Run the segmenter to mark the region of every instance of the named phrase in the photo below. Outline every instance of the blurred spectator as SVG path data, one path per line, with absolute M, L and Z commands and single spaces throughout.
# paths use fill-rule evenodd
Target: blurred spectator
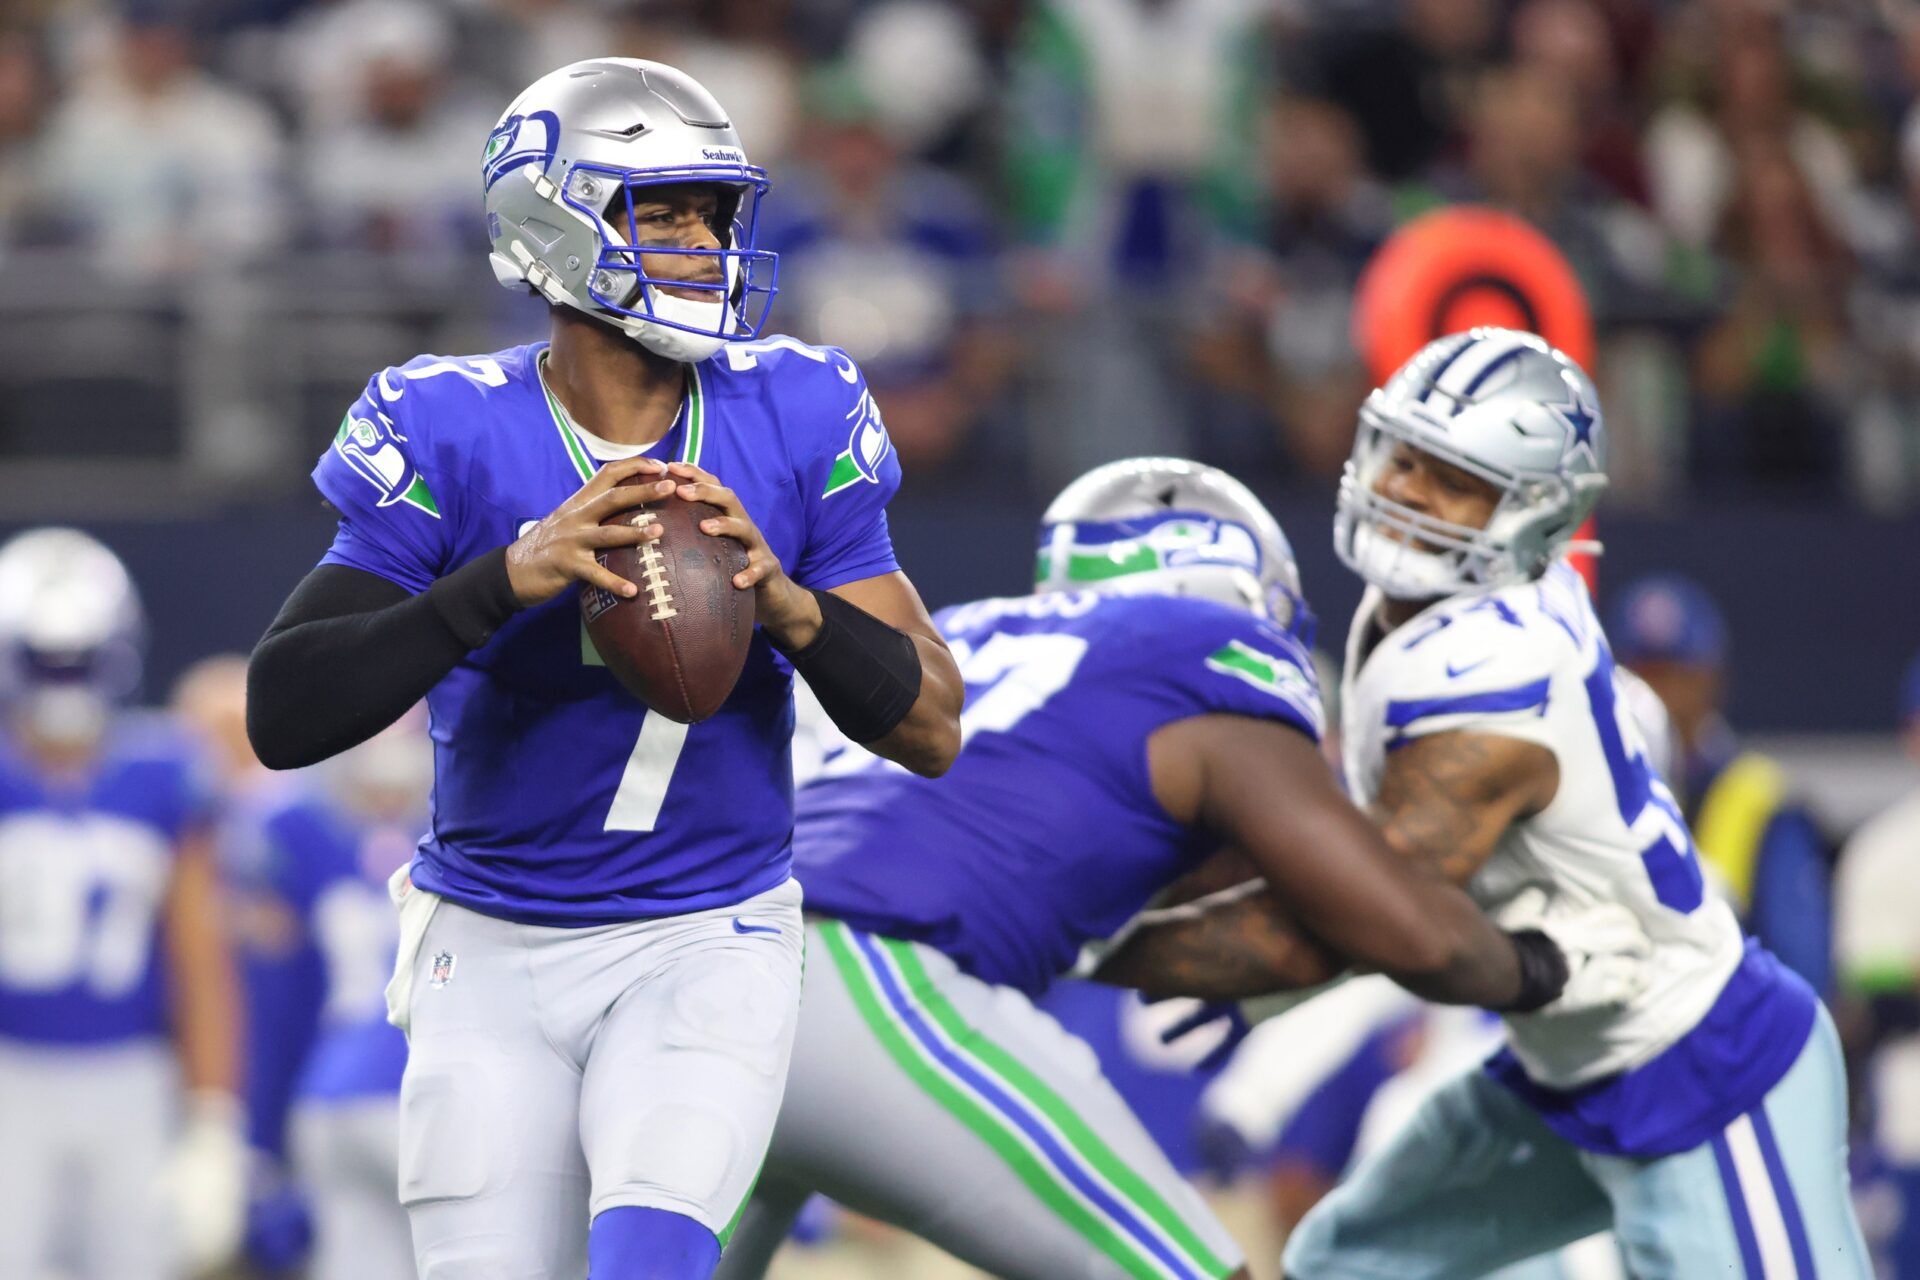
M 55 110 L 42 139 L 37 178 L 50 213 L 67 225 L 103 269 L 116 273 L 148 275 L 190 271 L 214 273 L 244 265 L 278 244 L 282 233 L 281 144 L 272 119 L 262 107 L 219 84 L 199 67 L 189 30 L 159 14 L 143 11 L 124 20 L 117 35 L 115 56 L 75 86 L 70 96 Z
M 845 71 L 820 73 L 810 94 L 808 165 L 791 170 L 768 205 L 762 243 L 781 252 L 779 323 L 807 340 L 842 346 L 861 364 L 907 467 L 936 466 L 952 456 L 980 417 L 990 409 L 1011 363 L 995 228 L 967 185 L 933 168 L 905 161 L 865 87 Z
M 1114 286 L 1157 289 L 1194 262 L 1204 243 L 1196 231 L 1243 222 L 1252 124 L 1247 107 L 1255 98 L 1258 33 L 1254 5 L 1200 0 L 1104 0 L 1072 5 L 1043 0 L 1033 7 L 1013 56 L 1006 180 L 1018 231 L 1027 242 L 1057 254 L 1054 274 L 1033 284 L 1098 297 Z
M 1794 796 L 1791 780 L 1777 760 L 1741 747 L 1722 714 L 1726 685 L 1727 636 L 1723 617 L 1707 591 L 1687 578 L 1670 574 L 1648 577 L 1629 585 L 1617 602 L 1607 629 L 1619 661 L 1649 684 L 1668 709 L 1682 754 L 1672 777 L 1706 868 L 1739 914 L 1746 929 L 1823 995 L 1832 990 L 1831 886 L 1827 844 L 1811 813 Z
M 1011 275 L 1017 297 L 1038 317 L 1028 367 L 1035 379 L 1026 413 L 1045 428 L 1029 432 L 1041 481 L 1050 486 L 1116 455 L 1191 452 L 1197 409 L 1183 390 L 1186 331 L 1195 312 L 1212 304 L 1200 284 L 1208 250 L 1221 231 L 1244 225 L 1251 173 L 1252 104 L 1265 70 L 1258 9 L 1250 0 L 1042 0 L 1030 9 L 1010 56 L 1005 153 L 1007 204 L 1024 250 Z
M 1819 204 L 1820 216 L 1837 228 L 1845 223 L 1855 184 L 1854 165 L 1838 132 L 1808 108 L 1809 86 L 1799 81 L 1785 44 L 1782 19 L 1756 0 L 1737 0 L 1716 5 L 1694 5 L 1669 24 L 1666 34 L 1681 83 L 1679 95 L 1652 118 L 1643 143 L 1654 210 L 1672 232 L 1697 248 L 1711 247 L 1740 186 L 1741 146 L 1758 136 L 1780 143 Z
M 25 30 L 0 29 L 0 253 L 10 243 L 22 239 L 33 210 L 35 176 L 33 170 L 34 145 L 53 93 L 40 43 Z
M 308 209 L 325 244 L 385 251 L 449 252 L 483 244 L 477 208 L 478 148 L 505 103 L 491 106 L 453 78 L 454 31 L 447 17 L 431 7 L 392 0 L 356 0 L 333 13 L 343 27 L 336 52 L 345 58 L 339 85 L 356 96 L 307 121 L 305 171 Z
M 982 106 L 988 87 L 988 72 L 975 34 L 960 10 L 937 0 L 888 0 L 869 9 L 857 20 L 847 39 L 847 65 L 874 102 L 876 121 L 905 154 L 922 158 L 947 148 L 957 130 Z
M 1867 1026 L 1856 1049 L 1866 1058 L 1868 1184 L 1883 1187 L 1888 1194 L 1867 1193 L 1861 1219 L 1888 1275 L 1920 1276 L 1920 791 L 1920 786 L 1860 828 L 1844 846 L 1835 879 L 1836 941 L 1842 985 L 1865 1005 Z M 1918 654 L 1904 675 L 1898 706 L 1903 748 L 1920 765 L 1920 658 Z
M 1501 31 L 1498 7 L 1492 0 L 1409 0 L 1405 3 L 1358 0 L 1351 4 L 1322 6 L 1299 40 L 1283 43 L 1282 75 L 1293 90 L 1337 101 L 1355 118 L 1365 142 L 1369 167 L 1390 183 L 1416 177 L 1457 144 L 1460 121 L 1467 115 L 1477 75 L 1491 63 Z
M 1696 375 L 1697 410 L 1693 474 L 1705 486 L 1743 482 L 1821 490 L 1838 481 L 1842 456 L 1845 397 L 1852 375 L 1843 307 L 1850 256 L 1825 223 L 1808 180 L 1780 138 L 1754 134 L 1739 147 L 1734 191 L 1717 242 L 1740 272 L 1731 302 L 1699 348 Z
M 1639 153 L 1638 122 L 1634 116 L 1632 99 L 1620 92 L 1618 55 L 1606 17 L 1596 0 L 1529 0 L 1513 15 L 1512 34 L 1515 65 L 1565 84 L 1575 100 L 1581 137 L 1580 160 L 1588 174 L 1616 195 L 1639 203 L 1646 199 L 1645 180 Z
M 614 4 L 587 0 L 454 0 L 460 7 L 473 13 L 477 37 L 467 42 L 461 63 L 462 71 L 484 77 L 499 100 L 491 105 L 496 118 L 519 90 L 557 67 L 590 58 L 605 56 L 616 49 Z
M 793 0 L 657 0 L 629 8 L 612 53 L 668 63 L 686 72 L 707 88 L 727 109 L 752 162 L 777 172 L 793 142 L 798 123 L 802 70 L 790 40 Z
M 1285 458 L 1298 470 L 1323 479 L 1337 476 L 1349 452 L 1358 405 L 1369 388 L 1367 374 L 1351 340 L 1353 291 L 1360 274 L 1392 226 L 1388 195 L 1365 169 L 1360 133 L 1350 114 L 1333 101 L 1293 96 L 1280 99 L 1268 108 L 1262 137 L 1268 186 L 1257 223 L 1257 249 L 1229 252 L 1219 270 L 1222 305 L 1202 315 L 1193 346 L 1196 367 L 1210 382 L 1256 403 L 1270 420 Z M 1210 456 L 1231 451 L 1229 443 L 1208 440 Z

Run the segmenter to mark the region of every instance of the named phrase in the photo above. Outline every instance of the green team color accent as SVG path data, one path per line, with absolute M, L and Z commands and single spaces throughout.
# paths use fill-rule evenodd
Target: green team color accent
M 1138 1210 L 1144 1213 L 1199 1270 L 1213 1276 L 1226 1276 L 1233 1270 L 1210 1251 L 1202 1239 L 1147 1180 L 1126 1164 L 1056 1092 L 1013 1055 L 967 1025 L 926 972 L 917 953 L 908 943 L 882 938 L 882 944 L 909 980 L 914 995 L 953 1041 L 1026 1100 L 1034 1104 L 1063 1135 L 1069 1145 Z
M 1067 582 L 1095 582 L 1162 568 L 1159 554 L 1153 547 L 1137 544 L 1125 550 L 1118 546 L 1111 550 L 1090 553 L 1074 551 L 1069 553 L 1066 575 Z M 1051 577 L 1051 555 L 1042 551 L 1036 566 L 1036 582 L 1044 582 Z
M 1163 1239 L 1192 1268 L 1207 1276 L 1224 1277 L 1232 1271 L 1144 1178 L 1128 1167 L 1064 1101 L 1019 1060 L 968 1025 L 933 983 L 911 944 L 880 938 L 879 943 L 901 975 L 912 998 L 956 1048 L 1045 1118 L 1079 1159 L 1160 1230 Z M 1091 1210 L 1034 1154 L 1007 1121 L 982 1107 L 971 1095 L 956 1088 L 940 1068 L 892 1020 L 879 989 L 841 922 L 822 922 L 822 934 L 855 1002 L 890 1054 L 931 1095 L 999 1153 L 1035 1194 L 1080 1234 L 1134 1276 L 1162 1275 L 1163 1267 Z
M 437 518 L 441 517 L 437 505 L 423 477 L 417 475 L 403 496 L 401 500 Z
M 850 450 L 844 450 L 836 457 L 821 497 L 828 498 L 860 482 L 864 477 L 855 463 Z
M 1232 640 L 1207 658 L 1206 665 L 1212 670 L 1235 677 L 1277 696 L 1285 696 L 1300 691 L 1303 683 L 1295 668 L 1278 662 L 1240 641 Z
M 550 415 L 569 459 L 582 482 L 592 479 L 598 465 L 586 451 L 575 426 L 564 408 L 548 387 L 544 374 L 545 353 L 541 357 L 540 385 L 550 411 Z M 704 443 L 705 423 L 704 389 L 698 366 L 689 364 L 686 394 L 687 429 L 678 461 L 699 465 Z
M 1024 1144 L 1011 1128 L 951 1082 L 892 1021 L 874 982 L 867 974 L 842 922 L 822 921 L 821 932 L 831 958 L 864 1020 L 893 1060 L 925 1092 L 959 1120 L 1004 1160 L 1024 1185 L 1077 1232 L 1137 1280 L 1162 1280 L 1160 1270 L 1133 1249 L 1107 1222 L 1090 1212 Z

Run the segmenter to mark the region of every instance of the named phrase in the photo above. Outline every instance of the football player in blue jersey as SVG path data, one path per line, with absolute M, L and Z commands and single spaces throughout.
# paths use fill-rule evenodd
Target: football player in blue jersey
M 958 750 L 962 687 L 950 654 L 892 553 L 884 511 L 900 476 L 878 409 L 845 353 L 760 334 L 774 289 L 774 256 L 753 246 L 757 208 L 768 186 L 717 101 L 690 77 L 658 63 L 600 58 L 558 69 L 523 92 L 485 142 L 482 181 L 495 276 L 550 302 L 552 340 L 473 358 L 420 357 L 374 376 L 313 473 L 340 520 L 332 548 L 294 592 L 252 656 L 248 721 L 257 753 L 272 768 L 302 766 L 363 740 L 426 696 L 436 750 L 433 820 L 398 895 L 404 929 L 390 1012 L 412 1032 L 402 1111 L 402 1191 L 424 1280 L 476 1276 L 707 1276 L 759 1165 L 777 1108 L 798 1008 L 801 964 L 800 890 L 790 875 L 792 672 L 802 672 L 845 733 L 920 774 L 942 773 Z M 615 683 L 586 638 L 575 599 L 581 583 L 629 597 L 638 590 L 595 561 L 596 550 L 648 541 L 656 527 L 601 521 L 640 503 L 676 496 L 720 507 L 703 531 L 744 543 L 759 626 L 738 685 L 717 715 L 692 727 L 650 713 Z
M 135 590 L 117 556 L 78 530 L 50 528 L 21 533 L 0 549 L 0 1016 L 0 1275 L 13 1278 L 76 1272 L 87 1280 L 155 1280 L 222 1262 L 239 1243 L 247 1165 L 241 1111 L 237 1102 L 236 999 L 207 837 L 207 798 L 197 764 L 179 739 L 117 706 L 138 685 L 144 629 Z
M 340 758 L 330 788 L 338 797 L 335 812 L 348 837 L 332 859 L 315 860 L 314 928 L 325 956 L 326 1000 L 320 1035 L 299 1081 L 290 1134 L 300 1182 L 313 1207 L 316 1230 L 310 1280 L 413 1280 L 415 1270 L 406 1214 L 393 1195 L 399 1176 L 399 1095 L 408 1053 L 405 1038 L 386 1018 L 382 993 L 399 935 L 383 886 L 394 870 L 406 864 L 425 824 L 433 754 L 423 715 L 411 714 Z
M 1293 1280 L 1440 1280 L 1479 1276 L 1612 1226 L 1631 1275 L 1649 1280 L 1866 1278 L 1871 1270 L 1848 1197 L 1845 1075 L 1833 1022 L 1806 983 L 1742 933 L 1728 903 L 1707 890 L 1692 837 L 1626 703 L 1608 642 L 1582 584 L 1561 554 L 1605 487 L 1606 434 L 1594 384 L 1573 361 L 1535 335 L 1487 327 L 1432 342 L 1368 399 L 1338 500 L 1336 550 L 1369 585 L 1351 628 L 1342 686 L 1343 753 L 1350 785 L 1409 863 L 1463 885 L 1501 916 L 1613 903 L 1632 912 L 1652 942 L 1642 989 L 1613 1009 L 1551 1009 L 1507 1020 L 1508 1047 L 1431 1097 L 1411 1125 L 1309 1213 L 1288 1242 L 1284 1267 Z
M 288 1167 L 287 1123 L 296 1081 L 317 1035 L 326 982 L 325 962 L 314 929 L 314 907 L 320 869 L 337 861 L 344 836 L 331 804 L 305 774 L 270 774 L 255 758 L 245 730 L 246 658 L 237 654 L 216 654 L 194 663 L 176 683 L 169 705 L 177 720 L 197 738 L 211 764 L 218 796 L 213 845 L 242 1002 L 242 1095 L 252 1156 L 245 1253 L 252 1265 L 272 1272 L 296 1265 L 305 1253 L 311 1230 Z
M 935 784 L 854 748 L 830 753 L 800 794 L 794 856 L 808 889 L 810 974 L 787 1093 L 763 1178 L 721 1271 L 729 1280 L 761 1274 L 805 1198 L 815 1190 L 928 1238 L 969 1263 L 1006 1278 L 1243 1276 L 1242 1255 L 1100 1071 L 1094 1055 L 1033 1003 L 1089 942 L 1108 938 L 1183 876 L 1215 874 L 1213 851 L 1228 842 L 1328 949 L 1298 940 L 1240 958 L 1258 985 L 1229 978 L 1195 990 L 1158 971 L 1159 993 L 1236 997 L 1319 980 L 1349 960 L 1377 967 L 1429 997 L 1520 1010 L 1618 1000 L 1608 947 L 1569 960 L 1545 933 L 1504 934 L 1458 891 L 1399 862 L 1343 794 L 1317 746 L 1323 719 L 1292 553 L 1275 521 L 1246 488 L 1216 469 L 1173 458 L 1109 463 L 1070 485 L 1045 513 L 1035 594 L 959 606 L 938 616 L 967 684 L 962 753 L 949 776 Z

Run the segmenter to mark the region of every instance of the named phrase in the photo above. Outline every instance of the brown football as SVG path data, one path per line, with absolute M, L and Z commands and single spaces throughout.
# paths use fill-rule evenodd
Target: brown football
M 659 522 L 664 535 L 635 547 L 616 547 L 596 553 L 601 565 L 640 588 L 633 598 L 619 597 L 589 584 L 580 591 L 581 613 L 594 648 L 621 685 L 655 712 L 685 724 L 711 717 L 725 702 L 744 667 L 754 627 L 754 592 L 734 587 L 732 578 L 747 567 L 747 553 L 740 541 L 701 532 L 699 521 L 721 514 L 712 505 L 670 496 L 610 516 L 603 524 Z M 653 483 L 656 476 L 636 476 L 623 483 Z

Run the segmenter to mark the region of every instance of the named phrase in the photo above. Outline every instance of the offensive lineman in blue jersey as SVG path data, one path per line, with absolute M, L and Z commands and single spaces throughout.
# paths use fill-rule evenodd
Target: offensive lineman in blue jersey
M 1218 470 L 1171 458 L 1113 462 L 1075 481 L 1047 511 L 1035 595 L 949 608 L 938 617 L 968 684 L 961 756 L 948 777 L 934 784 L 850 748 L 831 755 L 800 794 L 795 860 L 807 884 L 813 964 L 787 1091 L 765 1173 L 720 1273 L 731 1280 L 760 1275 L 807 1195 L 816 1190 L 918 1234 L 1004 1278 L 1244 1276 L 1239 1251 L 1101 1074 L 1092 1053 L 1032 1003 L 1090 942 L 1114 935 L 1155 898 L 1230 842 L 1327 946 L 1436 998 L 1514 1008 L 1613 1003 L 1616 958 L 1601 947 L 1569 961 L 1543 932 L 1504 934 L 1443 882 L 1406 871 L 1342 794 L 1318 748 L 1322 715 L 1291 552 L 1277 524 L 1247 489 Z M 1262 981 L 1177 992 L 1227 998 L 1321 980 L 1330 970 L 1322 948 L 1310 944 L 1244 958 Z
M 407 863 L 425 822 L 433 754 L 423 715 L 411 714 L 340 758 L 330 780 L 339 822 L 349 837 L 337 855 L 314 867 L 314 930 L 325 958 L 326 996 L 319 1038 L 299 1080 L 289 1133 L 300 1184 L 313 1209 L 315 1239 L 309 1280 L 412 1280 L 415 1273 L 406 1213 L 393 1196 L 399 1177 L 399 1095 L 408 1054 L 405 1037 L 386 1020 L 383 990 L 398 939 L 398 927 L 383 887 L 394 871 Z
M 0 552 L 0 1048 L 0 1277 L 77 1274 L 84 1280 L 158 1280 L 225 1261 L 240 1241 L 247 1156 L 236 1087 L 236 996 L 222 929 L 199 764 L 174 735 L 117 709 L 139 682 L 143 630 L 137 597 L 121 563 L 107 548 L 74 529 L 38 529 L 18 535 Z
M 961 684 L 945 645 L 893 557 L 883 510 L 900 477 L 881 419 L 858 371 L 842 352 L 757 336 L 773 293 L 774 255 L 752 247 L 758 204 L 767 187 L 717 101 L 687 75 L 656 63 L 600 58 L 559 69 L 520 95 L 486 141 L 482 177 L 495 276 L 552 304 L 552 341 L 468 359 L 421 357 L 374 377 L 313 474 L 341 521 L 332 548 L 289 600 L 253 656 L 248 718 L 257 753 L 272 767 L 305 765 L 365 739 L 425 695 L 437 753 L 432 824 L 398 892 L 403 935 L 389 1011 L 412 1035 L 403 1103 L 401 1187 L 424 1280 L 477 1276 L 706 1277 L 758 1167 L 778 1105 L 800 996 L 800 890 L 790 877 L 792 672 L 802 672 L 845 733 L 921 774 L 940 774 L 958 751 Z M 579 583 L 634 595 L 593 553 L 658 535 L 602 518 L 674 494 L 723 509 L 702 530 L 746 545 L 759 629 L 735 692 L 717 715 L 691 728 L 649 713 L 615 684 L 585 640 L 575 598 Z

